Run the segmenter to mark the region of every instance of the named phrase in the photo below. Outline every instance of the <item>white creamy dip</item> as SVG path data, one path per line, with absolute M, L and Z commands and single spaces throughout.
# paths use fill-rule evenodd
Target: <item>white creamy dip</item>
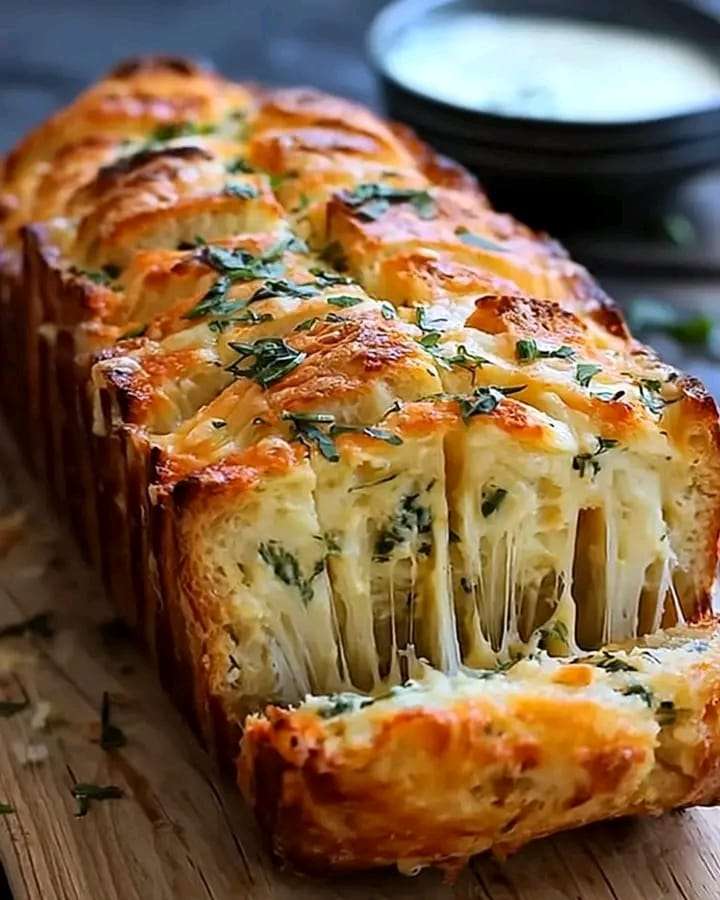
M 406 87 L 444 101 L 467 108 L 517 116 L 591 122 L 612 122 L 652 119 L 707 106 L 720 100 L 720 64 L 716 64 L 701 48 L 683 39 L 612 25 L 554 17 L 502 14 L 449 8 L 433 11 L 404 29 L 387 52 L 386 63 L 389 73 Z

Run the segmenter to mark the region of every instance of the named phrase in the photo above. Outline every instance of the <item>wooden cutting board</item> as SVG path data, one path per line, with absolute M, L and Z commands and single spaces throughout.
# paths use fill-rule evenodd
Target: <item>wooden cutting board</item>
M 0 800 L 16 810 L 0 817 L 0 855 L 14 900 L 254 900 L 302 898 L 306 900 L 552 900 L 716 900 L 720 895 L 720 809 L 694 810 L 654 820 L 624 820 L 538 841 L 504 863 L 486 856 L 475 859 L 454 885 L 443 884 L 440 874 L 428 871 L 410 880 L 391 871 L 322 881 L 301 878 L 274 867 L 232 782 L 217 774 L 159 687 L 151 667 L 117 626 L 94 578 L 81 562 L 26 475 L 5 430 L 0 432 L 0 629 L 44 611 L 51 615 L 54 634 L 0 638 L 0 701 L 29 699 L 29 707 L 11 716 L 0 716 Z M 91 802 L 86 816 L 78 819 L 71 788 L 79 781 L 122 788 L 123 798 Z M 126 746 L 108 752 L 98 745 L 102 692 L 110 693 L 113 722 L 126 734 Z M 46 757 L 33 763 L 27 757 Z

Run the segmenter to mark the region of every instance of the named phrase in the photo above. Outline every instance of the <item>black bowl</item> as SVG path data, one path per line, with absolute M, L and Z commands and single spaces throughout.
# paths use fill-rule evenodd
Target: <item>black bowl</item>
M 545 225 L 564 222 L 569 214 L 577 216 L 579 205 L 591 206 L 594 218 L 618 219 L 627 205 L 660 205 L 666 193 L 687 176 L 720 164 L 720 104 L 651 120 L 608 122 L 574 122 L 481 112 L 443 102 L 410 89 L 393 77 L 385 65 L 386 53 L 401 29 L 431 11 L 443 7 L 557 16 L 627 26 L 691 40 L 720 63 L 720 17 L 704 6 L 680 0 L 625 0 L 621 3 L 596 0 L 413 0 L 398 0 L 380 11 L 369 32 L 370 55 L 381 79 L 389 114 L 413 126 L 431 145 L 477 172 L 496 202 Z

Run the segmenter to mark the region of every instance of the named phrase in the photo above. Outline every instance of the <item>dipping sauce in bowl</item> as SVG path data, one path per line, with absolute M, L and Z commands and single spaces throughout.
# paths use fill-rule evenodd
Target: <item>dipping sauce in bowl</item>
M 496 12 L 452 4 L 429 11 L 406 25 L 386 51 L 384 63 L 387 74 L 410 90 L 466 109 L 514 117 L 575 122 L 602 123 L 653 120 L 711 106 L 720 102 L 720 66 L 696 43 L 679 36 L 592 21 L 555 16 Z

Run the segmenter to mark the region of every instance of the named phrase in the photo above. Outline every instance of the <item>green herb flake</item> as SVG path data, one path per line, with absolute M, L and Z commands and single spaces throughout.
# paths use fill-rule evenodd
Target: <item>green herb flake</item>
M 317 709 L 317 713 L 321 718 L 326 719 L 332 718 L 350 712 L 355 712 L 368 706 L 373 704 L 373 698 L 349 692 L 345 692 L 329 696 L 325 704 Z
M 319 560 L 316 564 L 311 575 L 306 579 L 302 573 L 300 565 L 296 557 L 285 549 L 279 542 L 272 540 L 266 543 L 261 543 L 258 548 L 259 555 L 266 564 L 271 567 L 276 577 L 287 586 L 296 588 L 305 607 L 312 601 L 314 595 L 313 580 L 324 570 L 324 559 Z
M 653 702 L 653 693 L 647 688 L 640 684 L 632 684 L 623 691 L 623 696 L 639 696 L 648 707 L 648 708 L 652 708 Z
M 211 124 L 197 124 L 189 122 L 176 122 L 174 123 L 168 123 L 157 126 L 148 138 L 148 144 L 151 145 L 165 143 L 182 137 L 208 135 L 214 133 L 217 128 Z
M 483 498 L 481 506 L 481 512 L 484 518 L 487 518 L 497 511 L 507 495 L 509 491 L 499 488 L 493 488 L 483 492 Z
M 296 350 L 280 338 L 262 338 L 252 343 L 228 342 L 230 349 L 237 353 L 239 358 L 225 369 L 237 378 L 243 377 L 252 379 L 262 387 L 266 388 L 283 378 L 306 358 L 306 353 Z
M 290 422 L 294 438 L 301 441 L 307 448 L 316 447 L 323 457 L 331 462 L 338 462 L 340 457 L 332 437 L 319 426 L 331 426 L 334 422 L 334 416 L 327 414 L 306 414 L 283 412 L 281 418 Z
M 446 323 L 447 320 L 443 319 L 436 319 L 431 322 L 428 318 L 428 309 L 424 306 L 418 306 L 415 310 L 416 324 L 424 333 L 439 334 L 438 326 Z
M 77 806 L 76 817 L 83 817 L 87 814 L 89 807 L 91 801 L 101 801 L 113 799 L 120 799 L 124 796 L 124 792 L 120 787 L 113 785 L 101 786 L 89 783 L 77 783 L 72 787 L 71 792 L 72 796 L 77 800 Z
M 609 651 L 603 650 L 598 654 L 587 657 L 580 658 L 577 662 L 585 663 L 602 669 L 612 674 L 622 672 L 636 672 L 637 668 L 627 661 L 613 654 Z
M 666 400 L 662 394 L 663 384 L 660 380 L 643 378 L 637 381 L 641 401 L 646 408 L 652 413 L 656 415 L 661 415 L 664 411 L 665 407 L 677 401 L 676 399 Z
M 11 805 L 4 802 L 0 801 L 0 816 L 12 814 L 16 812 L 15 808 Z
M 270 279 L 263 284 L 252 296 L 249 302 L 255 302 L 261 300 L 279 296 L 285 296 L 299 298 L 308 298 L 317 295 L 317 287 L 312 283 L 298 283 L 289 281 L 285 279 Z
M 253 185 L 245 183 L 234 183 L 226 185 L 223 189 L 222 193 L 226 196 L 244 200 L 255 199 L 259 196 L 259 190 Z
M 211 245 L 206 245 L 200 248 L 199 257 L 204 264 L 216 270 L 219 274 L 227 276 L 232 281 L 247 281 L 262 278 L 275 278 L 281 275 L 284 267 L 279 258 L 287 248 L 287 243 L 281 243 L 272 247 L 264 253 L 255 256 L 242 248 L 228 248 Z
M 468 351 L 465 345 L 459 344 L 455 353 L 448 356 L 441 356 L 442 361 L 450 366 L 455 366 L 469 370 L 479 367 L 490 362 L 486 358 Z
M 519 362 L 524 363 L 546 358 L 569 359 L 573 358 L 575 351 L 567 345 L 563 345 L 558 348 L 546 350 L 540 349 L 534 339 L 524 339 L 516 341 L 516 357 Z
M 351 295 L 338 295 L 334 296 L 327 297 L 327 303 L 334 306 L 342 308 L 347 308 L 355 306 L 363 302 L 363 298 L 359 298 Z
M 491 414 L 500 404 L 505 397 L 525 390 L 526 385 L 505 387 L 489 386 L 478 387 L 469 395 L 457 397 L 462 418 L 466 421 L 477 415 Z
M 344 203 L 355 211 L 356 215 L 368 221 L 375 221 L 384 215 L 393 204 L 408 203 L 412 205 L 417 215 L 423 219 L 430 219 L 435 217 L 437 213 L 436 203 L 428 191 L 409 188 L 400 188 L 378 183 L 363 183 L 352 190 L 342 192 L 341 197 Z
M 319 288 L 323 288 L 339 286 L 348 286 L 356 283 L 354 279 L 349 276 L 335 273 L 318 267 L 311 267 L 309 271 L 316 279 L 315 283 Z
M 226 165 L 226 171 L 230 174 L 250 174 L 255 171 L 251 165 L 243 157 L 238 157 Z
M 547 625 L 540 629 L 541 637 L 540 646 L 545 648 L 550 644 L 554 642 L 559 643 L 565 646 L 569 645 L 569 631 L 566 623 L 560 619 L 556 619 L 551 624 Z
M 505 253 L 507 248 L 493 240 L 482 235 L 472 232 L 464 226 L 459 226 L 455 231 L 456 236 L 460 238 L 461 242 L 469 246 L 491 252 L 496 252 Z
M 392 445 L 402 445 L 402 440 L 399 436 L 388 430 L 372 426 L 345 424 L 336 423 L 333 415 L 324 413 L 304 414 L 284 412 L 282 418 L 291 422 L 294 437 L 309 447 L 315 446 L 323 457 L 331 462 L 338 462 L 340 457 L 334 442 L 336 436 L 346 433 L 362 433 L 371 438 L 384 441 Z
M 577 382 L 584 388 L 588 388 L 592 379 L 603 370 L 600 365 L 589 363 L 577 363 L 575 377 Z
M 396 318 L 396 311 L 394 306 L 390 302 L 386 301 L 380 301 L 380 308 L 383 319 L 388 320 L 392 320 Z
M 585 474 L 589 469 L 594 477 L 600 470 L 600 466 L 597 457 L 618 446 L 619 442 L 614 439 L 605 438 L 596 436 L 597 446 L 596 451 L 576 455 L 573 459 L 572 467 L 574 471 L 578 471 L 581 479 Z
M 430 508 L 421 504 L 419 492 L 403 497 L 395 514 L 379 532 L 375 542 L 374 559 L 381 562 L 387 562 L 398 547 L 407 545 L 420 539 L 424 535 L 430 534 L 432 527 L 432 516 Z M 432 546 L 423 541 L 419 552 L 429 552 Z
M 403 442 L 400 436 L 388 430 L 372 426 L 341 424 L 334 424 L 331 429 L 331 434 L 336 435 L 347 433 L 361 433 L 368 437 L 396 446 L 402 445 Z
M 348 493 L 350 493 L 386 484 L 392 482 L 398 477 L 397 473 L 393 473 L 376 480 L 355 485 L 348 489 Z
M 102 749 L 107 751 L 117 749 L 124 746 L 127 742 L 124 732 L 117 726 L 111 722 L 111 702 L 109 693 L 103 691 L 101 707 L 101 728 L 100 745 Z
M 318 316 L 314 316 L 307 319 L 301 322 L 294 327 L 293 331 L 298 332 L 308 331 L 320 320 Z

